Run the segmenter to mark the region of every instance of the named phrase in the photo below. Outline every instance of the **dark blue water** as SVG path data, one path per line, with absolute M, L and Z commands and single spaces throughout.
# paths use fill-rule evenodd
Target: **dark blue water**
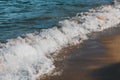
M 21 35 L 33 32 L 38 31 L 43 28 L 48 28 L 52 27 L 57 24 L 58 21 L 61 20 L 65 19 L 67 17 L 71 17 L 76 15 L 76 13 L 85 11 L 89 11 L 87 10 L 104 4 L 113 4 L 113 0 L 0 0 L 0 42 L 6 42 L 7 39 L 15 38 Z

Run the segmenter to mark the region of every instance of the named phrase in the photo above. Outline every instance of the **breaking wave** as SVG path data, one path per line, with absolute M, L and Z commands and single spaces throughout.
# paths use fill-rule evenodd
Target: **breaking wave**
M 70 19 L 67 19 L 59 22 L 58 26 L 48 29 L 44 29 L 40 32 L 38 32 L 27 34 L 23 37 L 19 37 L 15 39 L 11 39 L 6 43 L 0 43 L 0 80 L 36 80 L 39 76 L 50 73 L 51 71 L 55 69 L 54 60 L 52 56 L 50 54 L 60 50 L 61 49 L 68 46 L 73 45 L 80 43 L 84 40 L 88 39 L 87 34 L 89 34 L 93 32 L 97 32 L 102 31 L 108 28 L 117 26 L 114 26 L 120 23 L 120 5 L 115 5 L 117 6 L 104 6 L 94 9 L 89 10 L 89 12 L 85 12 L 77 14 L 77 16 Z

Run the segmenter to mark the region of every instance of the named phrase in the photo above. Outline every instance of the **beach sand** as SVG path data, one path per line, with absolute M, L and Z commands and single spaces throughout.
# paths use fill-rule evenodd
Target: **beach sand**
M 110 30 L 112 31 L 108 30 L 109 32 L 106 31 L 101 34 L 100 34 L 98 39 L 91 39 L 84 42 L 83 44 L 77 45 L 68 49 L 68 48 L 63 50 L 60 54 L 57 59 L 58 59 L 55 63 L 58 68 L 60 69 L 57 69 L 62 71 L 61 75 L 53 76 L 49 76 L 43 79 L 44 80 L 120 80 L 120 46 L 120 35 L 119 30 L 112 30 L 114 29 Z M 64 59 L 62 58 L 64 57 Z M 63 55 L 64 53 L 64 56 Z

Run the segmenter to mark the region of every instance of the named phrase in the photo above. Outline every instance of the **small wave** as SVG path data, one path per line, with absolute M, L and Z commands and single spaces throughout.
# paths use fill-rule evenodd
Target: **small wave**
M 77 15 L 77 16 L 70 19 L 67 19 L 59 22 L 59 25 L 49 29 L 44 29 L 40 32 L 33 33 L 27 34 L 23 37 L 19 37 L 15 39 L 11 39 L 6 43 L 0 43 L 0 80 L 34 80 L 40 76 L 46 74 L 47 74 L 53 70 L 54 70 L 55 66 L 53 62 L 54 62 L 54 60 L 50 53 L 53 53 L 60 50 L 61 49 L 68 46 L 73 45 L 80 43 L 84 40 L 88 39 L 87 34 L 89 34 L 93 32 L 97 32 L 102 31 L 108 28 L 117 26 L 114 26 L 120 23 L 120 5 L 115 5 L 117 6 L 103 6 L 96 9 L 92 9 L 88 12 L 84 12 Z

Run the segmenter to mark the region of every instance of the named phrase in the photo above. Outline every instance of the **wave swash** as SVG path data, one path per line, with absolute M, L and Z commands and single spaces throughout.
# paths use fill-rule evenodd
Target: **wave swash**
M 51 72 L 55 69 L 54 60 L 52 56 L 51 57 L 51 53 L 55 53 L 55 52 L 60 50 L 65 47 L 66 47 L 80 43 L 84 40 L 88 39 L 87 34 L 89 34 L 93 32 L 98 32 L 112 27 L 116 27 L 115 25 L 119 24 L 120 22 L 120 6 L 119 4 L 115 6 L 113 6 L 107 5 L 109 6 L 104 6 L 94 9 L 89 10 L 89 12 L 84 12 L 77 15 L 77 16 L 67 20 L 60 21 L 59 24 L 59 25 L 49 29 L 43 29 L 42 31 L 34 33 L 27 34 L 23 37 L 19 37 L 15 39 L 11 39 L 6 43 L 0 43 L 0 80 L 35 80 L 42 75 L 47 74 Z

